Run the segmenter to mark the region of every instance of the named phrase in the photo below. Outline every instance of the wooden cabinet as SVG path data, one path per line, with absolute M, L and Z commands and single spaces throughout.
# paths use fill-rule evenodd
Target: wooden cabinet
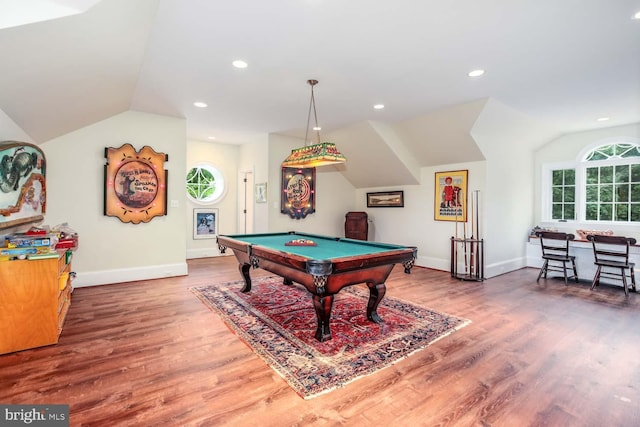
M 0 354 L 53 344 L 57 343 L 71 300 L 71 287 L 69 275 L 71 267 L 70 258 L 62 252 L 58 257 L 34 260 L 0 261 Z
M 346 214 L 345 225 L 345 237 L 353 239 L 364 240 L 368 240 L 368 216 L 366 212 L 349 212 Z

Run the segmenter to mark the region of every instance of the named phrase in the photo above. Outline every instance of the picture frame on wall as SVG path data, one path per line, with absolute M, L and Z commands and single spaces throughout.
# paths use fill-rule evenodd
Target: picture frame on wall
M 264 183 L 259 183 L 255 184 L 255 202 L 258 203 L 266 203 L 267 201 L 267 184 L 266 182 Z
M 404 207 L 404 196 L 403 191 L 389 191 L 387 192 L 371 192 L 367 193 L 367 208 L 382 207 Z
M 218 225 L 219 221 L 218 210 L 217 208 L 195 208 L 193 211 L 193 239 L 211 239 L 216 237 L 218 233 Z
M 468 178 L 468 170 L 456 170 L 454 171 L 435 172 L 435 179 L 434 208 L 434 219 L 438 221 L 444 221 L 467 222 L 467 216 Z

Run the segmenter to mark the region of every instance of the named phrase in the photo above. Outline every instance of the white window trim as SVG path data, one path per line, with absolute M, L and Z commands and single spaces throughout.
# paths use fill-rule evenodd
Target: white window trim
M 579 164 L 575 161 L 565 161 L 567 162 L 548 163 L 542 165 L 542 183 L 541 192 L 542 202 L 541 206 L 542 210 L 541 215 L 542 222 L 549 223 L 574 223 L 579 222 L 579 217 L 575 220 L 571 220 L 561 221 L 552 219 L 552 205 L 551 201 L 552 173 L 554 170 L 567 169 L 575 169 L 576 173 L 576 186 L 579 186 Z M 580 197 L 578 189 L 576 189 L 576 209 L 577 209 Z
M 208 162 L 199 162 L 192 165 L 188 166 L 187 171 L 187 175 L 193 168 L 200 168 L 205 167 L 210 170 L 214 177 L 216 181 L 222 183 L 222 190 L 214 198 L 204 201 L 193 198 L 185 188 L 187 194 L 187 198 L 192 202 L 199 205 L 206 206 L 210 206 L 215 204 L 221 201 L 226 195 L 228 188 L 227 181 L 224 175 L 218 167 L 212 163 Z M 185 178 L 185 186 L 186 184 L 186 176 Z
M 631 164 L 629 159 L 613 159 L 611 160 L 594 161 L 586 162 L 581 162 L 579 165 L 579 170 L 576 170 L 576 178 L 578 173 L 582 176 L 586 176 L 586 171 L 587 167 L 595 167 L 604 165 L 608 166 L 625 165 Z M 586 203 L 581 203 L 580 207 L 579 216 L 580 222 L 591 225 L 619 226 L 621 225 L 633 227 L 640 227 L 640 224 L 628 222 L 602 221 L 586 220 Z M 578 191 L 580 199 L 586 201 L 586 186 L 585 182 L 581 182 Z
M 583 148 L 576 157 L 577 160 L 542 164 L 542 180 L 541 195 L 542 199 L 541 208 L 541 222 L 545 224 L 573 224 L 579 226 L 584 223 L 584 228 L 604 228 L 629 229 L 635 231 L 640 228 L 640 223 L 586 220 L 586 186 L 584 179 L 587 167 L 591 166 L 629 164 L 631 160 L 625 159 L 614 159 L 598 161 L 585 161 L 587 154 L 600 146 L 612 144 L 631 144 L 640 145 L 640 138 L 630 137 L 609 137 L 595 142 Z M 576 210 L 577 218 L 573 220 L 560 221 L 551 218 L 552 209 L 551 204 L 552 171 L 560 169 L 571 169 L 575 169 L 576 189 Z

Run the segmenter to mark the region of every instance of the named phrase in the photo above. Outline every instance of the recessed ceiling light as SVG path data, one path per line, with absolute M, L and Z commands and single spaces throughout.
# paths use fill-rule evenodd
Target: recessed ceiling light
M 469 77 L 475 77 L 482 76 L 485 72 L 484 70 L 480 69 L 475 69 L 477 70 L 470 71 L 468 74 Z
M 632 19 L 640 20 L 640 11 L 638 12 L 637 12 L 633 15 Z
M 318 126 L 314 126 L 312 129 L 315 131 L 320 131 L 322 128 Z
M 244 61 L 242 60 L 235 60 L 231 63 L 234 67 L 242 69 L 247 68 L 248 64 Z
M 199 108 L 206 108 L 207 106 L 208 105 L 204 102 L 197 101 L 196 103 L 195 101 L 193 105 Z
M 602 122 L 607 121 L 611 118 L 608 117 L 600 117 L 596 119 L 598 122 Z
M 214 140 L 217 138 L 214 136 L 209 136 L 208 139 L 210 140 Z
M 373 106 L 374 109 L 379 110 L 383 109 L 385 108 L 384 104 L 377 104 Z

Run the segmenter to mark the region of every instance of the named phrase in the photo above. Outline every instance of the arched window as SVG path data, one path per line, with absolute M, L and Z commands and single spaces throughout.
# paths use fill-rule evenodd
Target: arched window
M 201 163 L 188 170 L 186 182 L 187 195 L 193 202 L 201 204 L 213 204 L 220 200 L 226 193 L 226 187 L 224 178 L 222 174 L 217 168 L 210 164 L 205 163 Z
M 550 185 L 544 185 L 545 193 L 546 218 L 556 221 L 588 221 L 610 223 L 640 223 L 640 144 L 619 139 L 589 148 L 579 155 L 577 161 L 565 164 L 545 166 L 545 177 Z
M 640 148 L 637 144 L 623 143 L 615 143 L 600 146 L 586 154 L 582 165 L 584 177 L 585 193 L 585 220 L 590 221 L 640 222 Z

